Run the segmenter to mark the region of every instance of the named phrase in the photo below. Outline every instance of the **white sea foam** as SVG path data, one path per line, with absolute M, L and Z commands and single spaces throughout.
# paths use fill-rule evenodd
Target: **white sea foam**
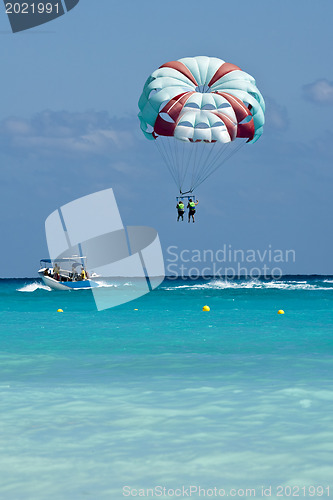
M 131 287 L 135 287 L 135 284 L 130 282 L 120 283 L 112 283 L 105 281 L 104 281 L 99 280 L 95 282 L 98 283 L 99 287 L 108 288 L 114 288 Z
M 246 281 L 221 280 L 217 279 L 209 281 L 206 283 L 197 283 L 193 280 L 183 285 L 162 287 L 166 290 L 177 290 L 182 289 L 186 290 L 191 289 L 191 290 L 218 289 L 270 289 L 293 290 L 333 290 L 333 287 L 327 286 L 324 287 L 319 284 L 311 283 L 304 281 L 284 280 L 262 281 L 254 279 Z M 325 283 L 333 283 L 333 281 L 324 280 Z
M 19 289 L 17 289 L 17 291 L 22 292 L 35 292 L 36 290 L 40 290 L 51 291 L 53 290 L 49 287 L 40 283 L 36 282 L 32 283 L 30 283 Z

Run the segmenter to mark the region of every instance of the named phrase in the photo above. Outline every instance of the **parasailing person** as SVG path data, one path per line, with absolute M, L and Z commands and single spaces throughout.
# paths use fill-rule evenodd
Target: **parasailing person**
M 199 201 L 200 200 L 195 201 L 197 202 L 193 201 L 190 197 L 187 207 L 189 209 L 188 218 L 188 222 L 190 223 L 191 216 L 192 218 L 193 224 L 195 221 L 194 216 L 196 212 L 196 205 L 198 205 Z
M 198 56 L 167 62 L 161 66 L 148 77 L 139 101 L 139 111 L 140 126 L 145 137 L 156 144 L 171 175 L 177 185 L 180 196 L 188 194 L 194 199 L 194 190 L 219 168 L 223 163 L 247 143 L 255 143 L 263 133 L 265 103 L 253 77 L 235 65 L 215 57 Z
M 176 207 L 178 211 L 178 214 L 177 223 L 181 217 L 182 222 L 184 220 L 184 216 L 185 208 L 184 204 L 182 200 L 181 200 L 177 203 Z

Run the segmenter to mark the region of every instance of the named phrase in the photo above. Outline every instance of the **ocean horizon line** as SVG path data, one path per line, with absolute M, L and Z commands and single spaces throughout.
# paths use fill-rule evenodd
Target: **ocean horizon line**
M 221 279 L 233 280 L 238 279 L 254 279 L 277 280 L 281 280 L 287 278 L 301 278 L 299 277 L 308 278 L 320 278 L 324 277 L 333 279 L 333 274 L 325 274 L 311 273 L 309 274 L 300 273 L 296 274 L 284 274 L 278 277 L 271 275 L 264 274 L 255 276 L 245 275 L 197 275 L 193 276 L 189 275 L 180 275 L 175 277 L 174 275 L 167 275 L 163 278 L 171 281 L 184 280 L 194 281 L 198 280 Z M 40 276 L 34 276 L 30 277 L 27 276 L 23 277 L 0 277 L 0 281 L 13 280 L 41 280 Z M 98 279 L 137 279 L 135 280 L 141 279 L 146 280 L 146 277 L 138 276 L 114 276 L 112 277 L 101 277 Z M 159 276 L 151 276 L 152 279 L 157 278 Z

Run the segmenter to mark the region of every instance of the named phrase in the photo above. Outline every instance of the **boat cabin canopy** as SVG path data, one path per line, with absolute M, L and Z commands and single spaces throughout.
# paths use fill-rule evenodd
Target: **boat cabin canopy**
M 63 265 L 59 267 L 66 267 L 70 264 L 70 267 L 76 267 L 74 268 L 81 266 L 85 267 L 86 265 L 86 257 L 82 257 L 76 256 L 72 258 L 50 259 L 42 259 L 40 260 L 40 264 L 41 268 L 48 267 L 53 267 L 56 262 L 59 265 Z

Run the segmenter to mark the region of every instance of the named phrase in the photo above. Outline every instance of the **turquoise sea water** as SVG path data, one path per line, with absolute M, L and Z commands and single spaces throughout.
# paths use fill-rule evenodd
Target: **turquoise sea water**
M 263 497 L 262 488 L 272 488 L 270 498 L 290 497 L 287 484 L 302 498 L 319 498 L 322 485 L 324 498 L 333 495 L 333 357 L 333 277 L 284 277 L 277 281 L 241 280 L 227 282 L 222 280 L 166 280 L 157 290 L 138 300 L 103 312 L 95 311 L 90 291 L 70 292 L 50 291 L 37 280 L 0 280 L 0 361 L 1 418 L 0 423 L 0 500 L 116 499 L 140 497 L 173 498 L 195 498 L 209 497 L 222 498 L 213 491 L 237 498 L 245 497 L 244 489 L 253 489 L 256 497 Z M 158 485 L 171 491 L 165 495 L 159 495 Z M 210 305 L 211 312 L 201 312 L 204 304 Z M 285 310 L 284 316 L 276 314 L 279 309 Z

